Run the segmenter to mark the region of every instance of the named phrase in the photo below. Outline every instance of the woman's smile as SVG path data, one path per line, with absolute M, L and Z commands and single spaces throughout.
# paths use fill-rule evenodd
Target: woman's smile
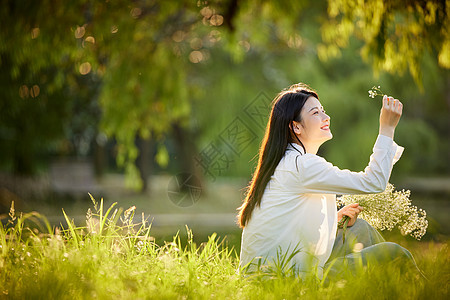
M 320 128 L 323 130 L 329 131 L 330 129 L 329 128 L 329 124 L 327 124 L 323 126 Z

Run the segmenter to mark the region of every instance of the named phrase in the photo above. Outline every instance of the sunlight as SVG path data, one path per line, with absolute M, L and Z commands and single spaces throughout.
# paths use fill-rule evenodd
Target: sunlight
M 210 24 L 214 26 L 218 26 L 222 25 L 224 20 L 223 16 L 217 14 L 213 15 L 210 19 Z
M 91 70 L 91 64 L 89 62 L 85 62 L 81 64 L 79 68 L 79 71 L 81 75 L 85 75 L 89 73 Z
M 178 43 L 181 42 L 185 39 L 186 35 L 187 34 L 183 31 L 179 30 L 175 32 L 172 36 L 172 40 Z
M 239 41 L 238 45 L 239 44 L 245 51 L 246 52 L 248 52 L 250 50 L 251 46 L 249 42 L 245 41 Z
M 203 53 L 201 51 L 197 51 L 196 49 L 196 51 L 192 51 L 189 55 L 189 60 L 193 63 L 198 63 L 202 61 L 203 59 Z
M 33 86 L 30 90 L 30 96 L 33 98 L 35 98 L 39 96 L 40 90 L 39 86 L 37 85 L 33 85 Z
M 86 36 L 85 42 L 89 42 L 90 43 L 95 44 L 95 38 L 92 36 L 88 36 L 87 38 Z
M 133 19 L 135 19 L 139 18 L 139 17 L 142 13 L 142 9 L 138 7 L 133 8 L 130 12 L 130 16 L 131 15 Z
M 35 28 L 33 28 L 31 32 L 31 38 L 34 39 L 38 37 L 40 33 L 40 29 L 37 27 Z
M 26 85 L 22 85 L 19 89 L 19 96 L 23 99 L 28 98 L 29 94 L 29 90 L 27 86 Z
M 200 12 L 205 18 L 210 18 L 214 13 L 212 9 L 208 7 L 205 7 L 201 9 Z
M 220 31 L 216 30 L 212 30 L 209 34 L 208 37 L 209 37 L 209 41 L 213 44 L 221 40 L 221 35 Z
M 77 27 L 74 33 L 75 37 L 75 38 L 79 39 L 83 37 L 85 34 L 85 30 L 84 26 L 77 26 Z

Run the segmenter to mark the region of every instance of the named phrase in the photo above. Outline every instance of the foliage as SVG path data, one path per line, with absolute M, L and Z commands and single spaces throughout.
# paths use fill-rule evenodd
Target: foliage
M 363 41 L 363 46 L 360 53 L 364 59 L 371 62 L 375 70 L 384 70 L 399 75 L 407 69 L 418 84 L 422 85 L 422 64 L 424 53 L 428 51 L 432 52 L 436 51 L 439 64 L 442 68 L 450 69 L 450 1 L 429 0 L 425 1 L 385 1 L 381 0 L 371 1 L 341 0 L 337 1 L 328 1 L 328 14 L 330 18 L 322 27 L 323 44 L 318 45 L 318 54 L 324 59 L 330 56 L 338 55 L 341 48 L 347 47 L 350 38 L 354 37 Z
M 137 224 L 133 222 L 133 207 L 122 214 L 120 209 L 114 209 L 114 204 L 105 211 L 103 201 L 97 202 L 93 199 L 94 211 L 88 210 L 86 226 L 77 227 L 64 212 L 67 224 L 64 228 L 51 228 L 44 217 L 36 213 L 18 215 L 12 209 L 8 223 L 0 225 L 0 263 L 2 270 L 0 277 L 2 293 L 7 297 L 20 298 L 108 298 L 132 299 L 139 298 L 185 298 L 208 299 L 212 297 L 232 299 L 290 298 L 300 296 L 310 299 L 339 299 L 344 296 L 349 299 L 358 299 L 362 296 L 377 298 L 380 294 L 390 298 L 420 299 L 425 298 L 445 298 L 448 293 L 448 245 L 430 245 L 427 251 L 417 243 L 417 262 L 430 280 L 414 279 L 414 274 L 402 273 L 399 268 L 391 267 L 377 268 L 373 266 L 361 271 L 358 276 L 324 282 L 305 281 L 281 272 L 257 274 L 247 277 L 237 273 L 238 259 L 235 251 L 227 247 L 225 241 L 212 234 L 207 241 L 199 245 L 194 242 L 192 233 L 188 228 L 188 241 L 183 245 L 178 234 L 172 240 L 161 245 L 156 244 L 150 234 L 150 224 L 145 220 Z M 34 220 L 34 226 L 24 225 L 29 220 Z
M 95 121 L 98 116 L 94 101 L 98 84 L 95 76 L 88 75 L 81 78 L 78 68 L 80 64 L 79 60 L 83 59 L 71 29 L 80 19 L 79 14 L 70 13 L 82 11 L 86 1 L 72 2 L 63 6 L 49 1 L 32 2 L 28 1 L 6 1 L 0 8 L 0 23 L 2 27 L 0 49 L 0 64 L 3 71 L 1 76 L 2 92 L 0 107 L 4 113 L 0 121 L 0 136 L 2 156 L 11 158 L 8 168 L 17 173 L 28 175 L 33 174 L 36 168 L 37 155 L 43 152 L 75 153 L 80 155 L 80 144 L 87 142 L 82 141 L 87 129 L 96 132 L 97 125 Z M 65 143 L 70 138 L 73 142 L 73 149 Z M 66 136 L 66 141 L 61 141 Z
M 1 154 L 8 158 L 21 154 L 21 159 L 35 160 L 34 153 L 50 149 L 52 152 L 86 154 L 79 146 L 103 132 L 117 141 L 117 162 L 124 167 L 132 184 L 139 187 L 140 181 L 134 162 L 139 153 L 135 143 L 136 136 L 158 140 L 156 160 L 164 169 L 170 161 L 169 127 L 175 122 L 192 132 L 200 149 L 207 144 L 253 99 L 262 91 L 271 96 L 292 83 L 302 81 L 308 83 L 333 102 L 337 118 L 347 119 L 357 113 L 362 124 L 357 124 L 354 134 L 336 142 L 346 146 L 356 136 L 361 137 L 348 157 L 356 158 L 353 162 L 341 156 L 342 151 L 327 152 L 337 161 L 352 168 L 363 162 L 372 139 L 367 135 L 373 104 L 349 105 L 355 102 L 344 98 L 350 90 L 358 96 L 360 86 L 374 80 L 356 54 L 357 48 L 371 49 L 377 45 L 395 46 L 395 35 L 390 32 L 394 23 L 399 29 L 401 46 L 418 47 L 418 51 L 398 51 L 403 56 L 383 60 L 374 54 L 374 60 L 397 71 L 405 68 L 405 62 L 412 60 L 410 72 L 415 76 L 423 69 L 430 74 L 423 80 L 430 96 L 427 104 L 422 98 L 417 111 L 426 105 L 427 122 L 415 124 L 412 139 L 407 138 L 405 143 L 426 145 L 428 157 L 414 151 L 414 159 L 431 159 L 436 156 L 437 131 L 446 132 L 445 98 L 448 74 L 441 68 L 427 70 L 429 65 L 436 65 L 434 57 L 423 66 L 417 63 L 422 54 L 437 50 L 445 66 L 448 13 L 442 14 L 442 8 L 450 5 L 429 1 L 423 5 L 388 6 L 376 1 L 362 4 L 357 1 L 354 11 L 346 8 L 354 2 L 328 2 L 328 10 L 325 2 L 301 1 L 153 1 L 98 1 L 78 0 L 67 3 L 44 0 L 37 2 L 7 0 L 0 9 L 0 40 L 0 64 L 5 71 L 0 76 L 2 88 L 0 108 L 7 113 L 0 121 Z M 379 82 L 389 81 L 401 99 L 417 92 L 408 77 L 399 79 L 383 75 Z M 343 48 L 340 59 L 318 60 L 317 56 L 324 59 L 322 47 L 329 49 Z M 386 41 L 375 38 L 378 23 L 389 22 L 393 17 L 396 21 L 388 23 Z M 248 163 L 257 151 L 257 143 L 244 151 L 239 158 Z M 244 164 L 237 164 L 227 174 L 243 176 L 248 170 Z M 444 168 L 441 164 L 428 162 L 429 169 Z M 8 166 L 21 174 L 21 167 Z M 436 106 L 443 116 L 435 117 Z M 415 30 L 419 33 L 416 40 L 411 37 Z M 362 39 L 356 45 L 352 35 Z M 368 18 L 366 14 L 373 13 L 376 18 Z M 405 170 L 410 171 L 413 164 L 409 163 Z M 440 151 L 446 154 L 447 145 Z M 346 26 L 355 27 L 348 32 Z

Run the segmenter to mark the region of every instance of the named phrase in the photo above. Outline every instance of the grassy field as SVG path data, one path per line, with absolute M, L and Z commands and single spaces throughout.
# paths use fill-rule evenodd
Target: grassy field
M 71 221 L 71 217 L 64 214 L 67 224 L 64 228 L 51 227 L 44 216 L 34 213 L 17 215 L 12 211 L 0 229 L 0 294 L 3 298 L 84 299 L 88 298 L 113 299 L 276 299 L 362 299 L 448 299 L 450 276 L 448 241 L 435 242 L 431 241 L 421 242 L 404 239 L 398 240 L 413 253 L 419 266 L 428 279 L 424 279 L 413 272 L 403 272 L 393 266 L 363 268 L 354 276 L 348 273 L 344 279 L 331 279 L 327 281 L 302 280 L 279 270 L 247 276 L 238 273 L 238 250 L 228 245 L 227 241 L 212 233 L 204 242 L 199 242 L 190 230 L 186 229 L 186 239 L 180 234 L 167 241 L 155 241 L 150 224 L 140 219 L 133 209 L 125 211 L 106 206 L 102 201 L 94 203 L 94 207 L 87 212 L 86 226 L 77 226 Z

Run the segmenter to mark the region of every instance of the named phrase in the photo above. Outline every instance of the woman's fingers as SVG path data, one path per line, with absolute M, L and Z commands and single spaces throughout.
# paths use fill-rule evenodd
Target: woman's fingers
M 348 226 L 352 226 L 355 223 L 359 213 L 363 210 L 363 206 L 362 208 L 358 203 L 353 203 L 345 206 L 341 209 L 339 210 L 338 215 L 339 216 L 338 219 L 340 219 L 344 216 L 346 216 L 350 218 L 350 222 L 349 220 Z
M 361 211 L 358 209 L 348 209 L 350 210 L 345 210 L 347 211 L 343 212 L 343 214 L 348 216 L 352 218 L 353 218 L 358 215 Z
M 353 209 L 357 209 L 358 212 L 361 212 L 363 209 L 364 208 L 357 203 L 354 203 L 350 204 L 343 208 Z
M 342 215 L 348 216 L 348 217 L 352 219 L 356 219 L 358 215 L 363 209 L 362 207 L 357 204 L 352 204 L 348 205 L 341 210 Z
M 401 115 L 402 113 L 403 104 L 397 99 L 395 99 L 397 102 L 396 108 L 396 112 Z
M 384 95 L 383 98 L 383 106 L 384 108 L 388 108 L 389 104 L 389 97 L 386 95 Z
M 355 214 L 356 213 L 349 211 L 345 211 L 347 212 L 343 212 L 343 215 L 347 216 L 351 218 L 354 218 Z
M 399 100 L 392 98 L 394 97 L 388 96 L 387 99 L 387 108 L 391 110 L 394 110 L 397 102 Z
M 347 216 L 353 220 L 357 218 L 358 214 L 364 209 L 357 203 L 354 203 L 347 205 L 340 210 L 339 209 L 339 214 L 342 216 Z
M 394 98 L 390 96 L 385 95 L 383 98 L 383 107 L 392 111 L 396 113 L 400 113 L 401 114 L 403 106 L 403 105 L 400 100 Z
M 394 98 L 390 96 L 385 95 L 383 98 L 383 103 L 380 114 L 380 131 L 379 133 L 393 138 L 394 131 L 399 121 L 402 114 L 403 104 L 399 100 Z

